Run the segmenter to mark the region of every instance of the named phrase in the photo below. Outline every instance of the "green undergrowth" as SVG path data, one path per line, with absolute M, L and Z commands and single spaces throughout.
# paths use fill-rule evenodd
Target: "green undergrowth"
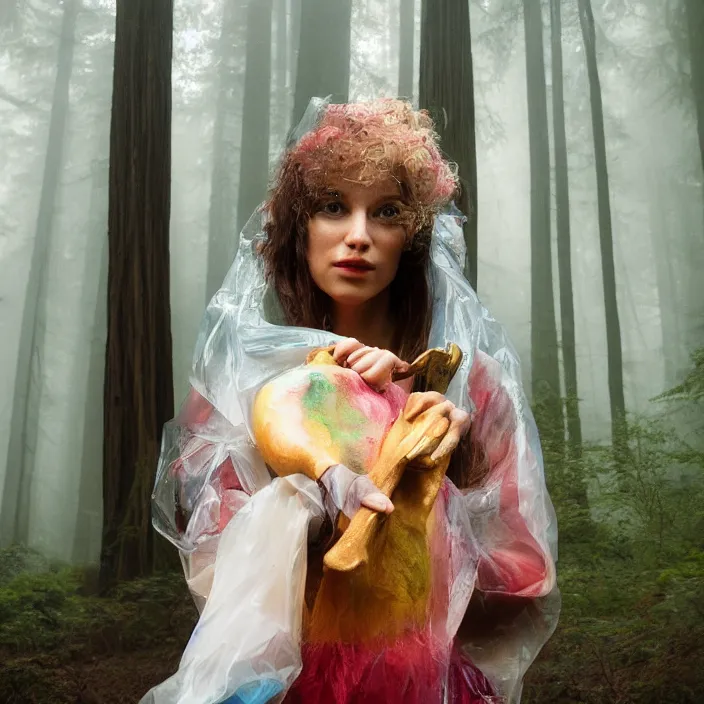
M 523 704 L 536 704 L 544 702 L 580 702 L 599 704 L 606 702 L 625 702 L 643 704 L 693 704 L 704 701 L 704 605 L 704 552 L 695 549 L 665 568 L 645 568 L 638 558 L 601 558 L 578 561 L 567 558 L 560 567 L 559 578 L 563 601 L 562 612 L 558 629 L 528 674 Z
M 643 704 L 688 704 L 702 701 L 704 690 L 704 613 L 704 551 L 694 550 L 666 566 L 646 568 L 638 557 L 604 557 L 567 552 L 561 561 L 559 575 L 563 606 L 558 629 L 528 674 L 523 698 L 524 704 L 551 702 L 629 702 Z M 165 574 L 120 585 L 107 598 L 84 593 L 85 574 L 65 568 L 33 573 L 26 571 L 0 583 L 0 702 L 11 704 L 85 702 L 89 704 L 138 701 L 139 695 L 173 672 L 197 616 L 179 574 Z M 135 671 L 141 669 L 141 680 L 135 680 Z
M 120 584 L 104 598 L 85 593 L 86 573 L 80 569 L 53 567 L 43 572 L 23 571 L 11 578 L 0 582 L 0 647 L 7 652 L 20 654 L 41 651 L 61 650 L 68 658 L 82 654 L 141 649 L 180 638 L 192 628 L 195 611 L 180 573 L 168 573 Z M 185 625 L 179 628 L 180 620 L 185 618 Z
M 704 485 L 704 424 L 704 348 L 692 355 L 692 368 L 682 384 L 654 399 L 648 416 L 630 417 L 615 445 L 584 447 L 579 455 L 545 444 L 546 476 L 557 513 L 560 535 L 558 577 L 563 603 L 558 629 L 529 672 L 524 693 L 524 704 L 551 702 L 601 704 L 605 702 L 636 704 L 698 704 L 704 701 Z
M 142 693 L 155 683 L 150 677 L 162 679 L 172 671 L 196 621 L 196 612 L 180 573 L 165 573 L 119 585 L 104 597 L 94 596 L 86 586 L 94 575 L 83 570 L 46 564 L 34 553 L 15 547 L 0 553 L 0 664 L 0 702 L 7 703 L 137 701 L 138 685 L 131 697 L 119 694 L 129 689 L 135 668 L 147 668 Z M 114 662 L 113 671 L 100 667 L 101 660 Z M 107 691 L 100 693 L 103 681 L 110 684 Z

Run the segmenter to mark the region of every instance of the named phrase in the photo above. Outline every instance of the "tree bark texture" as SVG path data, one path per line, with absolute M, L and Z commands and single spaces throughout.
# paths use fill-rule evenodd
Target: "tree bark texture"
M 571 252 L 570 204 L 569 199 L 569 172 L 568 167 L 563 80 L 561 0 L 550 0 L 551 18 L 553 132 L 554 136 L 555 186 L 557 242 L 557 255 L 560 290 L 560 304 L 562 345 L 565 385 L 568 446 L 573 457 L 581 456 L 582 437 L 578 393 Z
M 296 86 L 299 49 L 301 34 L 301 0 L 288 0 L 290 13 L 289 52 L 290 50 L 289 63 L 290 67 L 289 72 L 289 85 L 292 89 Z M 295 126 L 295 121 L 291 126 Z
M 687 367 L 679 362 L 686 362 L 686 350 L 683 344 L 683 337 L 679 319 L 680 312 L 683 307 L 677 287 L 677 279 L 672 265 L 678 263 L 670 241 L 672 229 L 668 220 L 669 204 L 676 202 L 676 197 L 673 193 L 668 179 L 661 179 L 659 170 L 650 167 L 647 171 L 650 195 L 648 202 L 650 232 L 655 266 L 662 339 L 663 389 L 671 388 L 678 383 L 678 374 Z
M 704 169 L 704 2 L 700 0 L 685 0 L 686 14 L 691 66 L 691 80 L 696 109 L 698 137 L 701 155 L 702 168 Z
M 617 450 L 624 450 L 626 423 L 623 381 L 621 336 L 616 289 L 612 224 L 602 98 L 596 53 L 595 26 L 590 0 L 578 0 L 579 16 L 584 45 L 589 84 L 597 186 L 597 200 L 606 325 L 608 376 L 613 443 Z
M 0 30 L 2 30 L 14 27 L 18 21 L 19 9 L 18 0 L 4 0 L 0 5 Z
M 564 423 L 560 398 L 559 364 L 553 286 L 551 243 L 550 190 L 550 164 L 545 70 L 543 46 L 543 27 L 541 5 L 533 0 L 523 0 L 525 34 L 531 191 L 531 357 L 533 402 L 543 438 L 551 441 L 553 447 L 559 447 L 564 441 Z
M 271 59 L 271 37 L 272 0 L 258 0 L 249 4 L 247 26 L 247 50 L 244 95 L 243 101 L 244 107 L 242 129 L 241 151 L 237 214 L 237 237 L 256 207 L 265 199 L 267 187 L 269 168 L 269 133 L 270 111 Z
M 64 8 L 59 41 L 57 68 L 54 86 L 45 161 L 26 296 L 20 333 L 19 351 L 12 407 L 6 478 L 0 515 L 0 547 L 14 542 L 24 542 L 28 539 L 29 495 L 31 483 L 31 464 L 36 447 L 37 429 L 32 419 L 36 413 L 36 395 L 32 391 L 32 370 L 35 366 L 41 376 L 42 322 L 40 313 L 45 295 L 44 282 L 52 231 L 56 199 L 62 170 L 66 127 L 69 110 L 69 90 L 74 61 L 75 31 L 81 4 L 80 0 L 66 0 Z
M 423 0 L 421 34 L 419 92 L 419 104 L 433 115 L 444 153 L 458 165 L 461 189 L 458 205 L 467 218 L 464 228 L 467 256 L 465 263 L 465 273 L 473 287 L 477 288 L 477 178 L 474 93 L 469 7 L 467 0 Z
M 155 566 L 156 533 L 152 530 L 150 501 L 163 424 L 173 416 L 172 342 L 170 329 L 169 244 L 171 136 L 171 72 L 173 16 L 173 0 L 117 0 L 109 179 L 108 244 L 109 251 L 107 340 L 104 397 L 104 524 L 100 576 L 102 591 L 117 581 L 148 574 Z
M 300 39 L 298 45 L 298 51 L 293 118 L 292 125 L 297 125 L 304 113 L 311 98 L 332 96 L 332 101 L 342 103 L 348 101 L 350 65 L 351 0 L 323 0 L 300 0 Z
M 84 276 L 84 285 L 94 277 L 94 270 L 98 268 L 98 276 L 96 304 L 92 317 L 90 345 L 87 367 L 83 371 L 86 377 L 86 403 L 83 412 L 83 448 L 81 462 L 81 477 L 79 485 L 78 511 L 72 561 L 77 564 L 88 564 L 94 557 L 87 549 L 86 535 L 95 530 L 95 514 L 94 497 L 100 494 L 100 476 L 95 470 L 102 452 L 103 436 L 96 429 L 100 420 L 96 410 L 101 406 L 104 384 L 104 372 L 106 343 L 108 258 L 106 225 L 108 214 L 108 184 L 109 180 L 108 159 L 98 159 L 92 165 L 92 185 L 90 198 L 88 227 L 94 241 L 86 257 L 86 268 Z M 108 120 L 102 120 L 106 127 L 100 125 L 98 129 L 107 133 L 109 126 Z M 105 142 L 98 140 L 99 144 L 105 144 L 109 136 L 105 134 Z M 91 294 L 86 291 L 86 297 L 93 298 Z
M 215 120 L 213 126 L 213 153 L 209 215 L 208 260 L 206 283 L 206 304 L 220 287 L 235 255 L 237 236 L 235 211 L 237 202 L 236 198 L 237 140 L 239 136 L 237 126 L 236 103 L 241 73 L 237 60 L 236 49 L 238 42 L 244 40 L 242 13 L 242 3 L 234 0 L 228 0 L 224 5 L 218 51 L 218 83 Z
M 398 96 L 412 101 L 413 95 L 415 18 L 415 0 L 400 0 L 399 50 L 399 73 Z
M 290 116 L 290 108 L 288 74 L 290 55 L 287 4 L 287 0 L 276 0 L 276 65 L 275 69 L 276 83 L 276 122 L 274 132 L 278 145 L 284 146 Z

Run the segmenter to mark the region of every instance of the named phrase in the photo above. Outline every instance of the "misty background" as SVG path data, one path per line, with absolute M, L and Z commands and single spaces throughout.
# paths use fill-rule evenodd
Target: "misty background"
M 191 357 L 201 316 L 234 257 L 237 233 L 263 198 L 289 131 L 314 95 L 352 101 L 401 95 L 430 110 L 471 196 L 468 143 L 476 145 L 476 195 L 467 232 L 476 227 L 476 259 L 469 262 L 482 303 L 506 326 L 523 362 L 523 378 L 545 438 L 548 482 L 562 527 L 561 582 L 565 602 L 560 629 L 537 670 L 543 701 L 695 701 L 703 681 L 677 669 L 693 657 L 683 644 L 702 626 L 704 495 L 704 8 L 699 0 L 192 0 L 174 0 L 171 77 L 171 205 L 168 238 L 174 399 L 177 406 L 187 393 Z M 108 308 L 108 218 L 110 198 L 119 203 L 119 183 L 109 183 L 116 9 L 115 0 L 0 0 L 0 548 L 17 564 L 0 582 L 0 652 L 26 653 L 41 646 L 3 638 L 3 599 L 14 605 L 4 613 L 6 626 L 18 614 L 11 580 L 29 572 L 97 567 L 101 559 L 104 513 L 103 410 Z M 641 621 L 608 629 L 614 617 L 645 601 Z M 662 679 L 637 686 L 647 666 Z M 645 590 L 626 597 L 624 583 Z

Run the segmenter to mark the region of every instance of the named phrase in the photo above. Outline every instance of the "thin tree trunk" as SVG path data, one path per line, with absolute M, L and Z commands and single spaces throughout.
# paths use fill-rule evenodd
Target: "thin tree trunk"
M 581 457 L 582 437 L 578 395 L 573 290 L 571 263 L 571 242 L 569 188 L 563 80 L 561 0 L 550 0 L 551 17 L 552 73 L 552 95 L 555 162 L 556 214 L 558 261 L 563 362 L 564 366 L 568 444 L 572 457 Z
M 155 533 L 152 529 L 150 500 L 163 425 L 173 414 L 172 344 L 170 327 L 169 242 L 171 139 L 171 73 L 173 18 L 173 0 L 117 0 L 110 152 L 108 236 L 109 255 L 107 340 L 104 395 L 104 463 L 103 486 L 104 509 L 100 583 L 103 591 L 116 581 L 147 574 L 155 567 Z
M 690 52 L 691 74 L 691 81 L 696 107 L 698 135 L 701 155 L 702 168 L 704 169 L 704 2 L 700 0 L 685 0 L 688 35 Z
M 477 178 L 474 93 L 469 6 L 466 0 L 423 0 L 421 34 L 419 91 L 419 106 L 429 110 L 436 117 L 436 128 L 441 138 L 441 147 L 448 157 L 458 164 L 461 183 L 461 192 L 458 205 L 468 218 L 464 226 L 464 233 L 467 250 L 465 273 L 473 287 L 477 288 Z
M 11 29 L 17 24 L 18 20 L 19 9 L 18 0 L 4 0 L 0 5 L 0 30 Z
M 662 340 L 663 370 L 663 389 L 671 388 L 677 383 L 683 340 L 679 322 L 679 312 L 682 308 L 676 288 L 676 281 L 673 270 L 673 254 L 670 242 L 671 233 L 665 208 L 674 201 L 667 180 L 659 179 L 659 172 L 655 169 L 647 169 L 650 196 L 648 200 L 649 214 L 649 229 L 651 237 L 653 257 L 655 266 Z
M 276 128 L 274 132 L 278 145 L 284 145 L 290 115 L 289 98 L 289 90 L 287 80 L 287 75 L 290 52 L 288 44 L 287 0 L 276 0 Z
M 32 393 L 32 367 L 40 364 L 40 307 L 44 294 L 44 282 L 56 200 L 63 163 L 63 154 L 69 107 L 69 89 L 73 67 L 76 21 L 81 8 L 80 0 L 66 0 L 64 7 L 59 44 L 57 69 L 54 87 L 45 162 L 26 297 L 20 333 L 19 352 L 12 406 L 12 414 L 6 477 L 0 514 L 0 544 L 5 545 L 15 541 L 25 542 L 28 538 L 29 496 L 31 481 L 31 465 L 36 447 L 37 427 L 33 415 L 37 410 L 29 400 Z
M 238 19 L 241 3 L 229 0 L 223 4 L 223 13 L 219 43 L 218 72 L 218 87 L 215 118 L 213 128 L 213 155 L 209 215 L 208 259 L 206 282 L 206 304 L 221 285 L 235 254 L 235 238 L 236 222 L 235 218 L 236 190 L 235 182 L 236 156 L 235 136 L 236 132 L 234 104 L 240 72 L 236 64 L 235 57 L 237 43 L 240 38 Z
M 409 100 L 413 99 L 414 55 L 415 15 L 415 0 L 400 0 L 399 55 L 399 78 L 398 95 Z
M 593 134 L 594 141 L 601 257 L 605 308 L 609 389 L 613 443 L 618 453 L 625 449 L 626 433 L 626 422 L 623 380 L 621 337 L 616 290 L 611 211 L 601 88 L 596 55 L 594 20 L 590 0 L 578 0 L 580 24 L 583 38 L 589 83 Z
M 87 368 L 83 372 L 86 378 L 86 398 L 83 421 L 83 447 L 81 459 L 81 477 L 79 485 L 78 511 L 73 549 L 73 561 L 77 564 L 87 564 L 96 558 L 90 547 L 90 539 L 101 530 L 96 525 L 99 506 L 94 506 L 95 496 L 100 494 L 100 477 L 96 470 L 99 465 L 103 442 L 99 413 L 104 385 L 104 374 L 106 339 L 108 258 L 106 228 L 108 209 L 108 159 L 98 159 L 92 165 L 92 186 L 89 207 L 88 229 L 91 241 L 96 243 L 87 247 L 84 285 L 93 276 L 97 264 L 98 276 L 96 303 L 90 326 L 91 335 L 89 344 Z M 93 297 L 94 292 L 86 291 L 87 296 Z M 97 144 L 104 145 L 102 138 Z
M 297 125 L 304 113 L 311 98 L 332 96 L 334 102 L 344 102 L 348 101 L 350 65 L 351 0 L 340 0 L 321 2 L 317 0 L 300 0 L 300 37 L 297 63 L 296 82 L 293 117 L 293 125 Z
M 551 447 L 560 453 L 564 440 L 564 423 L 561 404 L 557 335 L 554 303 L 551 244 L 550 193 L 550 168 L 547 103 L 543 46 L 543 27 L 541 5 L 533 0 L 523 0 L 525 33 L 531 190 L 531 346 L 533 402 L 543 438 L 550 441 Z
M 289 48 L 290 52 L 289 63 L 289 87 L 293 90 L 296 85 L 299 49 L 301 34 L 301 4 L 302 0 L 288 0 L 291 18 L 290 23 L 290 37 Z M 295 126 L 295 121 L 292 126 Z
M 247 51 L 244 96 L 243 101 L 244 107 L 242 129 L 242 139 L 237 214 L 237 234 L 241 231 L 254 210 L 261 202 L 266 194 L 268 175 L 271 63 L 271 28 L 272 0 L 258 0 L 249 4 L 247 27 Z

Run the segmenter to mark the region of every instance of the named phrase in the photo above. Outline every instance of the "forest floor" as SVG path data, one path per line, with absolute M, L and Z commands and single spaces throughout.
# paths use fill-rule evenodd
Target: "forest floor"
M 0 576 L 0 703 L 7 704 L 135 704 L 148 689 L 174 672 L 198 616 L 179 572 L 119 585 L 107 599 L 86 594 L 85 575 L 75 570 L 23 571 L 8 574 L 8 565 L 14 557 L 2 553 Z M 560 571 L 563 607 L 559 628 L 527 675 L 523 704 L 564 703 L 693 704 L 704 701 L 704 600 L 700 599 L 704 572 L 704 552 L 685 559 L 682 568 L 649 572 L 634 571 L 634 565 L 621 558 L 590 565 L 564 564 Z

